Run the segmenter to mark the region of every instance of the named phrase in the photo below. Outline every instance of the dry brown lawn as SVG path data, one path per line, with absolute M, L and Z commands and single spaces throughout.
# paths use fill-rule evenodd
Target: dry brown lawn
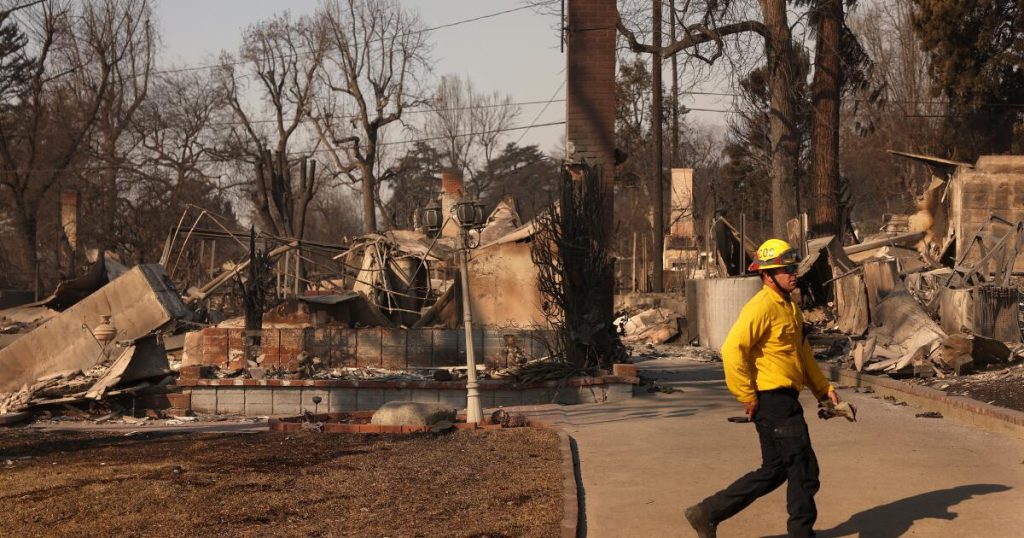
M 458 536 L 557 536 L 562 515 L 561 469 L 558 437 L 551 431 L 524 428 L 489 431 L 394 435 L 297 433 L 223 434 L 145 434 L 46 432 L 26 429 L 0 430 L 0 528 L 6 536 Z

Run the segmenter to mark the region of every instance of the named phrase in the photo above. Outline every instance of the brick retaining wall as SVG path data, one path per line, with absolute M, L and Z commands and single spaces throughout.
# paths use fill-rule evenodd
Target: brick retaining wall
M 304 351 L 323 360 L 326 368 L 357 367 L 372 367 L 393 370 L 405 370 L 418 368 L 462 366 L 466 364 L 464 330 L 435 328 L 409 329 L 328 327 L 310 328 L 272 328 L 263 330 L 260 353 L 264 356 L 262 367 L 280 366 L 290 371 L 298 369 L 298 355 Z M 244 356 L 244 330 L 236 328 L 207 328 L 186 336 L 183 365 L 210 365 L 230 369 L 241 368 Z M 474 341 L 476 356 L 491 368 L 504 368 L 508 366 L 508 348 L 505 337 L 511 338 L 527 357 L 539 357 L 548 354 L 544 342 L 549 331 L 529 329 L 481 329 L 475 330 Z

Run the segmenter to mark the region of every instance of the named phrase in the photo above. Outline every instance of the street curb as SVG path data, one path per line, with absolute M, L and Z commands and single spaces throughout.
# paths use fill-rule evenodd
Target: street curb
M 577 478 L 571 437 L 560 428 L 555 430 L 559 438 L 562 458 L 563 492 L 563 516 L 560 525 L 560 537 L 565 538 L 576 538 L 578 534 L 579 506 L 577 487 Z
M 830 380 L 851 387 L 872 387 L 880 396 L 892 396 L 929 411 L 938 411 L 945 417 L 995 433 L 1006 434 L 1019 438 L 1024 438 L 1024 412 L 1000 407 L 962 396 L 954 396 L 933 388 L 906 383 L 892 378 L 876 376 L 850 370 L 846 370 L 834 365 L 819 363 L 819 367 Z

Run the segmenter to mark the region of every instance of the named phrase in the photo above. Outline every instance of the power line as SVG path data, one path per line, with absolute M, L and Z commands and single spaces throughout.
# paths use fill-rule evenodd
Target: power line
M 933 101 L 906 99 L 883 99 L 884 103 L 912 104 L 931 105 L 939 105 L 943 106 L 952 104 L 947 101 Z M 692 95 L 700 95 L 730 97 L 743 97 L 743 94 L 732 92 L 714 92 L 692 91 L 680 91 L 679 94 Z M 1024 103 L 1003 103 L 985 102 L 979 103 L 976 106 L 1010 107 L 1018 108 L 1019 107 L 1024 107 Z M 873 101 L 867 99 L 857 98 L 859 99 L 846 100 L 861 103 L 869 103 Z M 910 117 L 918 117 L 915 114 Z M 933 117 L 931 116 L 922 116 L 925 117 Z
M 379 142 L 377 146 L 387 146 L 444 140 L 454 137 L 476 136 L 546 127 L 566 124 L 564 120 L 539 124 L 525 125 L 492 130 L 424 138 L 385 142 Z M 54 168 L 10 169 L 0 168 L 0 174 L 7 173 L 43 173 L 66 172 L 87 172 L 114 169 L 118 170 L 131 168 L 127 166 L 100 165 L 98 166 L 72 167 L 58 169 Z M 328 148 L 321 148 L 303 152 L 291 152 L 286 155 L 290 157 L 305 157 L 313 154 L 330 152 L 335 150 Z M 213 159 L 195 159 L 192 164 L 223 164 L 228 161 Z M 157 167 L 162 166 L 157 163 Z
M 403 114 L 415 114 L 459 111 L 489 108 L 498 108 L 502 107 L 538 105 L 542 104 L 549 105 L 554 102 L 564 102 L 565 98 L 557 99 L 539 100 L 469 106 L 450 108 L 412 109 L 404 111 Z M 275 123 L 279 120 L 267 118 L 268 119 L 256 119 L 245 121 L 239 120 L 210 122 L 208 126 L 221 127 L 237 125 L 254 124 Z M 15 137 L 28 137 L 27 133 L 13 132 L 4 132 L 0 128 L 0 136 Z M 337 115 L 331 119 L 350 119 L 359 117 L 355 115 Z M 309 116 L 299 121 L 303 122 L 317 121 L 325 118 Z
M 438 112 L 446 112 L 470 110 L 489 108 L 497 108 L 509 106 L 523 106 L 543 104 L 550 104 L 553 100 L 536 100 L 534 101 L 528 101 L 505 103 L 498 103 L 486 105 L 479 105 L 449 108 L 411 109 L 403 111 L 403 114 L 416 114 Z M 243 125 L 247 122 L 240 121 L 228 121 L 212 123 L 210 125 L 217 126 Z M 278 119 L 259 119 L 257 120 L 249 120 L 249 123 L 276 123 Z M 353 115 L 340 115 L 330 117 L 333 119 L 352 119 L 360 116 Z M 313 121 L 325 119 L 321 117 L 307 117 L 300 121 Z M 563 101 L 566 99 L 558 99 L 553 102 Z
M 488 19 L 536 7 L 541 5 L 552 4 L 555 0 L 544 1 L 531 3 L 518 7 L 491 13 L 471 18 L 459 20 L 437 26 L 408 32 L 388 37 L 394 39 L 422 34 Z M 235 66 L 246 64 L 250 60 L 240 60 L 232 62 L 222 62 L 214 64 L 157 70 L 150 72 L 155 75 L 169 74 Z M 313 50 L 306 50 L 283 55 L 281 57 L 295 57 L 312 54 Z M 263 61 L 271 57 L 262 57 Z M 364 42 L 364 46 L 369 44 Z
M 432 27 L 407 32 L 389 37 L 393 39 L 422 34 L 488 19 L 544 5 L 549 5 L 558 0 L 548 0 L 529 3 L 522 6 L 466 19 L 459 20 Z M 231 62 L 220 62 L 211 64 L 152 70 L 147 73 L 140 73 L 128 78 L 140 78 L 147 75 L 154 76 L 196 71 L 248 64 L 250 60 L 238 60 Z M 94 60 L 90 60 L 85 63 L 59 73 L 45 79 L 44 82 L 48 82 L 76 72 L 94 63 Z M 311 54 L 315 51 L 310 50 L 298 51 L 281 55 L 282 58 L 299 56 Z M 251 75 L 242 73 L 238 78 L 244 78 Z M 271 58 L 271 56 L 265 56 L 258 59 L 263 60 Z M 365 42 L 364 47 L 369 45 Z
M 545 127 L 557 125 L 563 125 L 567 122 L 563 121 L 558 121 L 524 126 L 520 126 L 470 133 L 463 133 L 450 136 L 442 136 L 413 140 L 397 141 L 380 143 L 377 145 L 390 145 L 443 140 L 453 137 L 457 137 L 476 136 L 521 130 L 528 130 L 535 127 Z M 319 150 L 313 150 L 318 152 L 325 151 L 331 151 L 328 149 L 323 149 Z
M 531 123 L 529 127 L 527 127 L 516 141 L 516 146 L 520 143 L 527 133 L 537 122 L 550 105 L 551 103 L 556 101 L 555 98 L 565 85 L 566 81 L 563 77 L 562 82 L 554 92 L 543 108 L 540 110 Z M 566 100 L 564 99 L 558 99 L 558 101 L 563 102 Z

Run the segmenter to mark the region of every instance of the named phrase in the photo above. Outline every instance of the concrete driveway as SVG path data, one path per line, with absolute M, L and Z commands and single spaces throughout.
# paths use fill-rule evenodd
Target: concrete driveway
M 822 421 L 816 417 L 813 397 L 805 390 L 802 398 L 821 469 L 822 488 L 818 496 L 818 537 L 978 536 L 1021 537 L 1024 522 L 1024 440 L 973 429 L 947 419 L 915 418 L 924 409 L 899 405 L 871 395 L 840 389 L 840 395 L 858 407 L 860 420 L 854 424 L 841 419 Z M 595 404 L 562 408 L 566 430 L 576 439 L 579 449 L 588 536 L 596 538 L 694 536 L 682 517 L 683 508 L 707 496 L 759 465 L 759 450 L 753 425 L 727 422 L 729 416 L 742 415 L 742 408 L 725 389 L 720 363 L 705 363 L 679 358 L 659 359 L 640 363 L 641 375 L 677 390 L 673 393 L 644 394 L 622 404 Z M 786 536 L 785 490 L 783 486 L 719 526 L 719 537 Z

